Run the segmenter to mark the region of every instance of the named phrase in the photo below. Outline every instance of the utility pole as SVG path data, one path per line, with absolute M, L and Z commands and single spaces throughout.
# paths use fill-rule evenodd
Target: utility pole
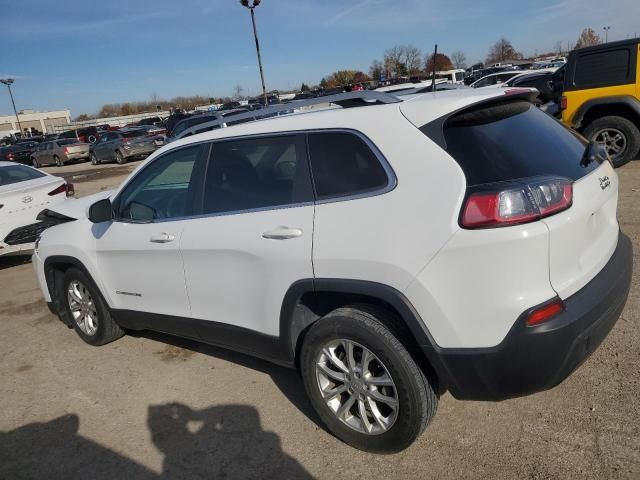
M 12 93 L 11 86 L 14 82 L 14 79 L 10 78 L 6 79 L 0 79 L 0 83 L 5 84 L 8 88 L 13 108 L 21 135 L 22 135 L 23 132 L 19 118 L 15 105 L 14 97 L 13 97 Z
M 251 4 L 248 0 L 240 0 L 241 5 L 249 9 L 251 15 L 253 30 L 255 42 L 260 74 L 265 105 L 265 107 L 268 106 L 268 100 L 265 83 L 262 64 L 259 43 L 257 31 L 256 26 L 254 9 L 261 3 L 261 0 L 252 0 Z

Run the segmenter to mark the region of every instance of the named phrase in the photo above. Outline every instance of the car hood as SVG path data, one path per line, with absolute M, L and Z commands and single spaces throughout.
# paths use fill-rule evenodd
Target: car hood
M 42 213 L 51 212 L 69 218 L 76 219 L 87 218 L 89 207 L 98 201 L 106 198 L 110 198 L 114 191 L 115 190 L 106 190 L 95 194 L 76 199 L 71 199 L 67 201 L 46 210 Z

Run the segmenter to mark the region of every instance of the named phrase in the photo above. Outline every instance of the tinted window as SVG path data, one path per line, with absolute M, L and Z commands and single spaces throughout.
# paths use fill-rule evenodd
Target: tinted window
M 471 109 L 450 119 L 445 125 L 444 132 L 448 153 L 458 162 L 465 174 L 468 186 L 472 185 L 544 175 L 557 175 L 574 179 L 580 178 L 598 166 L 596 160 L 584 165 L 585 142 L 530 103 L 523 101 L 514 101 L 496 105 Z M 426 133 L 426 126 L 420 129 Z
M 3 186 L 44 177 L 45 174 L 37 170 L 25 166 L 17 165 L 12 165 L 10 166 L 0 167 L 0 186 Z
M 132 180 L 119 197 L 118 204 L 119 218 L 128 220 L 141 221 L 150 221 L 188 216 L 191 212 L 190 187 L 192 183 L 192 176 L 196 160 L 201 149 L 200 145 L 170 152 L 152 162 L 139 174 Z
M 577 87 L 587 87 L 602 86 L 614 84 L 634 83 L 630 59 L 632 54 L 628 48 L 583 54 L 578 57 L 576 64 L 574 76 L 574 85 Z
M 131 131 L 123 132 L 122 131 L 122 136 L 126 138 L 138 137 L 146 135 L 147 131 L 143 129 L 140 129 Z
M 359 194 L 384 188 L 388 183 L 388 177 L 379 160 L 364 141 L 357 135 L 346 132 L 309 133 L 309 149 L 313 178 L 318 199 L 324 199 L 341 196 Z
M 79 143 L 76 139 L 69 139 L 65 140 L 60 140 L 56 142 L 58 146 L 61 146 L 74 144 Z
M 300 135 L 265 137 L 222 142 L 214 144 L 211 161 L 207 171 L 203 207 L 204 213 L 218 213 L 294 204 L 312 201 L 313 197 L 310 175 L 306 159 L 304 137 Z

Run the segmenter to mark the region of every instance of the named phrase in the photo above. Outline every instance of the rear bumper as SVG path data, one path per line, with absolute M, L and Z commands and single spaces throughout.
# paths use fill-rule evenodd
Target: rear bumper
M 518 319 L 504 340 L 496 347 L 472 349 L 437 349 L 436 354 L 440 363 L 437 370 L 449 391 L 458 399 L 483 400 L 500 400 L 529 394 L 551 388 L 562 382 L 592 354 L 612 329 L 623 309 L 630 289 L 633 260 L 633 247 L 628 237 L 620 232 L 616 250 L 607 264 L 586 286 L 565 300 L 566 310 L 549 321 L 534 327 L 526 327 L 528 312 L 524 312 Z
M 152 154 L 158 147 L 153 144 L 149 145 L 141 146 L 134 146 L 128 149 L 120 149 L 124 157 L 127 158 L 144 155 Z

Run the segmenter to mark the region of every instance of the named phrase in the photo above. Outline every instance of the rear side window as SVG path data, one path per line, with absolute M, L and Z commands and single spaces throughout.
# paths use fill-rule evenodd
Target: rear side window
M 344 132 L 309 133 L 308 139 L 311 168 L 318 200 L 328 199 L 343 196 L 357 195 L 382 189 L 388 185 L 389 179 L 378 158 L 361 137 L 352 133 Z
M 211 158 L 206 174 L 203 208 L 203 213 L 222 213 L 298 204 L 313 201 L 313 193 L 308 165 L 305 153 L 304 135 L 287 135 L 281 136 L 253 138 L 220 142 L 214 144 Z
M 12 166 L 0 167 L 0 186 L 3 186 L 44 177 L 45 174 L 37 170 L 25 166 L 17 165 L 10 165 Z
M 632 56 L 630 48 L 622 48 L 614 50 L 609 50 L 602 52 L 586 53 L 579 56 L 576 62 L 573 80 L 574 87 L 579 88 L 590 88 L 631 83 L 635 83 L 635 70 L 632 66 Z
M 589 161 L 585 156 L 586 145 L 584 141 L 530 103 L 525 101 L 513 101 L 504 103 L 467 110 L 451 118 L 445 123 L 444 132 L 447 152 L 457 161 L 464 173 L 469 186 L 536 176 L 552 175 L 565 177 L 576 180 L 599 166 L 597 160 Z M 420 129 L 426 134 L 428 125 Z
M 56 142 L 58 146 L 62 146 L 74 144 L 79 143 L 76 139 L 67 139 L 63 140 L 60 140 Z

